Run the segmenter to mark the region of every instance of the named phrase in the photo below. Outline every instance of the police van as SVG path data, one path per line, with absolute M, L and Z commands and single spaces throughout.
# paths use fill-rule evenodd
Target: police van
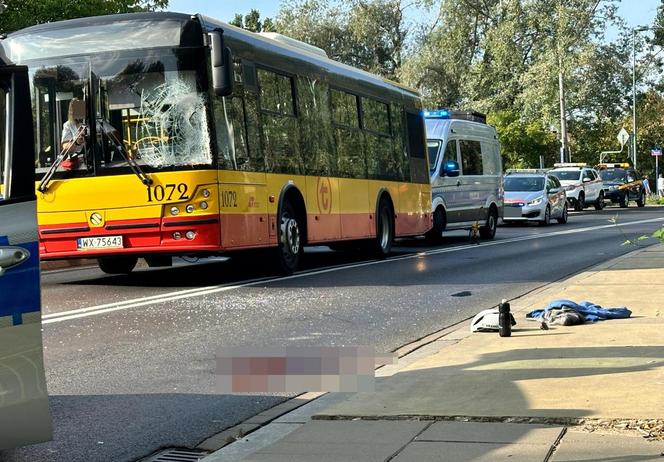
M 0 293 L 0 450 L 51 440 L 51 423 L 48 405 L 42 351 L 40 277 L 34 181 L 34 140 L 27 67 L 8 65 L 5 56 L 0 52 Z
M 426 123 L 432 197 L 433 227 L 426 236 L 433 240 L 439 240 L 445 230 L 449 230 L 478 228 L 481 238 L 492 239 L 495 235 L 498 220 L 503 216 L 502 164 L 499 143 L 495 128 L 487 124 L 485 115 L 473 111 L 467 112 L 443 110 L 424 111 Z

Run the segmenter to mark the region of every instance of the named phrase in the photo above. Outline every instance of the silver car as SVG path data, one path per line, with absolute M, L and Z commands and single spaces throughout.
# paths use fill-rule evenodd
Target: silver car
M 549 224 L 552 219 L 556 219 L 561 225 L 568 221 L 568 211 L 565 191 L 560 182 L 554 175 L 527 170 L 509 170 L 504 179 L 504 215 L 503 219 L 504 223 L 521 222 L 536 222 L 545 226 Z

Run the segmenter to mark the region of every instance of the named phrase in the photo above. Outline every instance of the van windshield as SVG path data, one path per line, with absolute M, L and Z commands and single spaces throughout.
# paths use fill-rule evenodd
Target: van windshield
M 435 169 L 438 153 L 440 149 L 442 143 L 438 140 L 428 140 L 427 143 L 429 164 L 430 170 L 432 173 Z

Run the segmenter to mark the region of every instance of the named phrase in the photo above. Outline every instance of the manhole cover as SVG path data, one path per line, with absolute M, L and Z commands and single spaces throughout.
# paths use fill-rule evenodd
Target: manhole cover
M 201 460 L 210 453 L 202 450 L 193 449 L 173 448 L 168 448 L 161 451 L 142 460 L 142 462 L 197 462 Z
M 469 291 L 460 291 L 462 292 L 455 293 L 450 296 L 454 297 L 467 297 L 472 295 L 473 294 Z

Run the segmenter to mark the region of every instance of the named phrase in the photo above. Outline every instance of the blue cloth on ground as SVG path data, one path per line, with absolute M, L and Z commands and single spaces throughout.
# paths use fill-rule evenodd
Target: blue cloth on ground
M 616 319 L 629 318 L 632 313 L 627 307 L 608 308 L 604 308 L 598 305 L 588 301 L 583 301 L 579 303 L 570 300 L 562 299 L 558 299 L 551 302 L 548 306 L 543 309 L 534 310 L 527 314 L 526 317 L 536 319 L 541 317 L 547 311 L 554 309 L 560 309 L 564 307 L 574 309 L 583 315 L 586 322 L 593 322 L 611 319 Z

